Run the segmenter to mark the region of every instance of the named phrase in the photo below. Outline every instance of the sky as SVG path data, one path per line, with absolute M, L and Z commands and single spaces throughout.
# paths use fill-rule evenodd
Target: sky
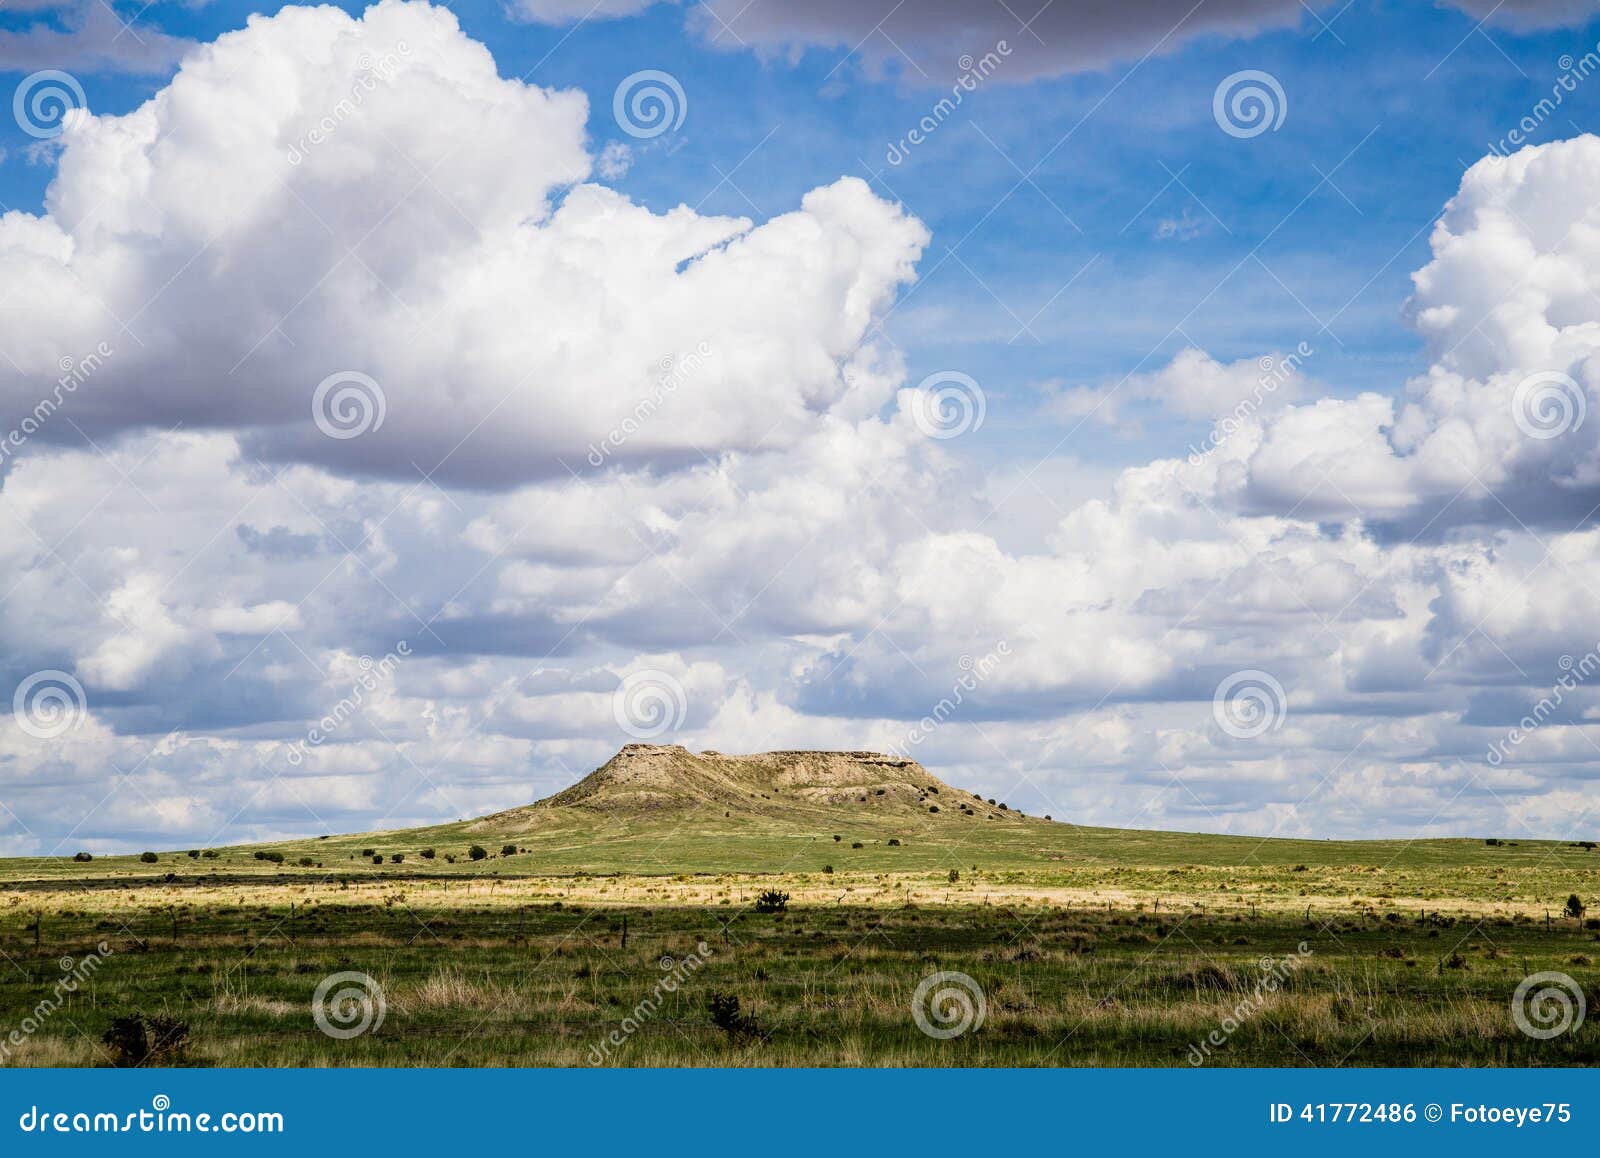
M 1455 835 L 1592 839 L 1600 823 L 1600 415 L 1600 138 L 1600 22 L 1591 3 L 1037 2 L 552 0 L 327 7 L 27 0 L 0 13 L 0 81 L 14 98 L 0 125 L 0 691 L 0 854 L 108 852 L 397 827 L 482 814 L 549 795 L 634 741 L 737 752 L 806 747 L 895 751 L 982 795 L 1071 823 L 1304 837 Z

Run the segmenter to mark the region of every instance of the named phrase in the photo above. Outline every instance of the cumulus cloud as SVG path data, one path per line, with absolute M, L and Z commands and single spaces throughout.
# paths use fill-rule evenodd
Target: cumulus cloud
M 1023 476 L 976 468 L 963 441 L 927 438 L 899 356 L 869 338 L 927 241 L 924 227 L 853 180 L 823 185 L 768 222 L 652 212 L 591 181 L 583 97 L 509 82 L 443 10 L 389 2 L 356 19 L 333 9 L 287 9 L 203 48 L 141 109 L 70 126 L 44 213 L 0 217 L 0 271 L 31 288 L 0 303 L 5 419 L 29 437 L 8 447 L 0 496 L 0 674 L 9 688 L 44 668 L 73 674 L 88 710 L 68 734 L 45 743 L 0 716 L 1 841 L 12 851 L 49 851 L 69 834 L 93 848 L 396 825 L 503 808 L 563 787 L 628 739 L 614 707 L 621 681 L 646 669 L 677 683 L 685 705 L 665 738 L 728 750 L 817 745 L 905 749 L 958 781 L 1058 818 L 1313 835 L 1465 829 L 1552 833 L 1600 763 L 1588 689 L 1497 766 L 1487 747 L 1590 648 L 1598 612 L 1595 419 L 1560 421 L 1591 404 L 1600 300 L 1592 291 L 1600 141 L 1584 137 L 1474 166 L 1439 224 L 1410 309 L 1431 365 L 1398 393 L 1321 397 L 1298 367 L 1264 391 L 1262 362 L 1181 351 L 1166 368 L 1096 388 L 1068 421 L 1098 407 L 1214 428 L 1202 449 L 1121 471 L 1097 497 L 1063 503 L 1050 519 L 1013 517 Z M 319 384 L 346 370 L 381 388 L 382 421 L 352 439 L 327 435 L 311 409 Z M 1265 676 L 1281 725 L 1252 737 L 1225 726 L 1212 697 L 1240 672 Z M 960 700 L 951 724 L 922 729 L 941 702 Z
M 17 363 L 0 374 L 0 407 L 12 424 L 31 411 L 59 363 L 109 342 L 114 350 L 74 409 L 77 424 L 94 435 L 163 424 L 240 429 L 259 458 L 319 463 L 348 474 L 418 477 L 493 487 L 584 468 L 590 447 L 624 424 L 651 392 L 669 392 L 672 415 L 610 448 L 610 461 L 684 463 L 725 449 L 792 443 L 819 411 L 862 404 L 845 372 L 927 240 L 924 227 L 850 178 L 809 193 L 797 209 L 760 224 L 678 209 L 658 215 L 601 186 L 586 184 L 585 97 L 499 78 L 488 52 L 462 35 L 448 11 L 388 0 L 356 20 L 335 9 L 286 9 L 189 56 L 168 88 L 127 116 L 77 118 L 67 129 L 45 216 L 11 213 L 0 219 L 0 276 L 27 280 L 37 292 L 0 302 L 0 339 Z M 690 374 L 678 365 L 700 350 Z

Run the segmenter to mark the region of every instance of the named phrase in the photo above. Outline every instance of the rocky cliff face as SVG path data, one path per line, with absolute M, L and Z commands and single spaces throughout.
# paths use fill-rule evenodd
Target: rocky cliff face
M 916 761 L 865 751 L 782 751 L 736 756 L 708 750 L 697 755 L 678 745 L 630 744 L 579 783 L 533 806 L 538 809 L 574 807 L 619 812 L 708 809 L 732 815 L 759 814 L 775 816 L 798 809 L 866 809 L 872 812 L 902 812 L 955 819 L 979 815 L 1009 822 L 1023 819 L 1018 813 L 995 809 L 969 792 L 959 791 L 930 774 Z

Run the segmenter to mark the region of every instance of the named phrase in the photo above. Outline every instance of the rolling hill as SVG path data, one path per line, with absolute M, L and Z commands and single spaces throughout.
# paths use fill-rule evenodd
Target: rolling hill
M 209 879 L 230 875 L 379 874 L 387 876 L 758 873 L 815 872 L 832 865 L 840 872 L 943 872 L 952 868 L 1084 870 L 1120 866 L 1164 873 L 1202 865 L 1247 867 L 1344 866 L 1436 867 L 1490 872 L 1497 866 L 1540 865 L 1548 869 L 1600 870 L 1600 854 L 1569 841 L 1467 839 L 1333 841 L 1089 827 L 1031 816 L 942 781 L 913 760 L 860 751 L 782 751 L 745 755 L 690 751 L 678 745 L 629 744 L 578 783 L 541 801 L 474 819 L 415 828 L 301 838 L 254 845 L 156 852 L 153 863 L 131 854 L 75 861 L 71 855 L 0 860 L 0 881 L 46 880 Z

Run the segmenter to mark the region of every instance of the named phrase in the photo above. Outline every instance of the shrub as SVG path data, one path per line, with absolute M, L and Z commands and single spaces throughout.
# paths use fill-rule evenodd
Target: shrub
M 155 852 L 147 851 L 140 854 L 140 861 L 144 863 L 157 863 L 159 858 Z
M 366 848 L 361 850 L 360 856 L 365 857 L 370 857 L 376 854 L 376 850 L 373 848 Z
M 371 862 L 376 865 L 383 863 L 383 855 L 374 853 L 371 858 Z
M 1493 847 L 1501 845 L 1502 841 L 1496 838 L 1485 838 L 1484 845 Z
M 308 856 L 302 856 L 298 862 L 301 867 L 311 867 L 314 863 L 313 859 Z
M 861 842 L 853 842 L 851 846 L 853 850 L 854 849 L 863 849 L 865 845 Z
M 446 862 L 452 864 L 456 863 L 457 857 L 453 854 L 447 854 L 445 857 Z
M 188 1044 L 189 1030 L 187 1024 L 170 1017 L 160 1015 L 147 1017 L 138 1014 L 114 1018 L 100 1039 L 111 1052 L 111 1064 L 118 1068 L 131 1068 L 172 1063 L 182 1061 Z
M 735 995 L 713 990 L 708 996 L 708 1008 L 713 1024 L 727 1034 L 731 1040 L 743 1041 L 760 1035 L 754 1018 L 741 1013 L 740 999 Z
M 759 895 L 755 903 L 755 911 L 763 913 L 786 912 L 789 894 L 775 890 L 766 890 Z
M 480 861 L 488 856 L 487 850 L 477 844 L 470 847 L 468 854 L 471 860 L 476 861 Z
M 510 856 L 514 855 L 518 852 L 516 845 L 508 843 L 502 846 L 501 853 L 502 856 Z
M 1576 919 L 1582 919 L 1586 910 L 1584 904 L 1576 894 L 1571 894 L 1566 901 L 1564 911 L 1566 916 Z
M 1290 870 L 1293 872 L 1304 872 L 1308 871 L 1307 865 L 1303 864 L 1297 864 Z
M 832 874 L 834 871 L 834 866 L 831 864 L 825 864 L 822 869 L 823 873 L 828 874 Z
M 929 805 L 929 813 L 938 813 L 940 810 L 937 805 Z
M 192 849 L 188 851 L 187 856 L 191 859 L 199 859 L 200 855 L 200 850 L 196 849 Z
M 960 873 L 958 869 L 952 868 L 949 872 L 947 878 L 950 883 L 955 883 L 959 881 Z
M 404 861 L 404 853 L 392 853 L 389 858 L 391 863 L 399 864 Z
M 435 859 L 436 851 L 433 847 L 423 849 L 419 852 L 419 856 L 424 859 L 429 860 Z
M 93 855 L 86 851 L 81 851 L 74 855 L 73 860 L 82 863 L 86 863 L 93 860 Z
M 284 863 L 285 857 L 283 853 L 276 851 L 267 851 L 262 854 L 262 859 L 268 862 L 276 864 L 280 864 Z
M 839 835 L 835 834 L 833 837 L 834 842 L 840 842 L 843 838 Z
M 887 845 L 891 847 L 898 847 L 901 845 L 901 841 L 897 838 L 891 838 L 887 841 Z
M 220 855 L 215 849 L 206 849 L 202 851 L 202 857 L 206 859 L 217 859 Z

